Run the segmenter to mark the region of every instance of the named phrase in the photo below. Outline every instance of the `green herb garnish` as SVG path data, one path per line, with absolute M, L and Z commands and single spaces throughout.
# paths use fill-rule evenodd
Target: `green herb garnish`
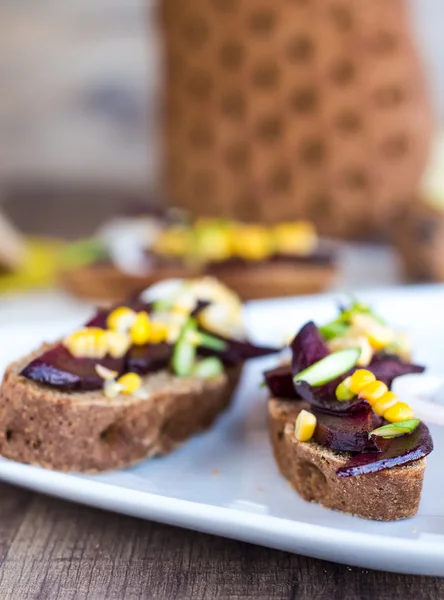
M 227 346 L 226 342 L 210 334 L 199 331 L 197 331 L 194 337 L 198 345 L 198 346 L 210 349 L 217 351 L 222 351 L 226 350 Z
M 327 383 L 346 373 L 356 365 L 361 355 L 361 348 L 349 348 L 332 353 L 299 373 L 294 378 L 294 383 L 304 381 L 312 386 L 319 386 Z
M 404 435 L 412 433 L 416 429 L 420 422 L 420 419 L 410 419 L 408 420 L 400 421 L 383 426 L 374 430 L 369 433 L 369 437 L 372 436 L 376 436 L 381 437 L 385 439 L 390 439 Z
M 174 374 L 180 377 L 186 377 L 191 374 L 196 361 L 197 351 L 196 346 L 190 339 L 195 332 L 196 332 L 197 326 L 195 319 L 189 319 L 182 328 L 173 350 L 172 361 L 172 367 Z
M 353 399 L 356 395 L 351 391 L 349 386 L 351 377 L 347 377 L 344 381 L 340 383 L 336 389 L 336 396 L 337 400 L 342 401 L 349 401 Z
M 192 375 L 205 379 L 210 379 L 218 376 L 223 373 L 224 369 L 222 362 L 216 357 L 210 357 L 203 359 L 195 364 L 192 370 Z

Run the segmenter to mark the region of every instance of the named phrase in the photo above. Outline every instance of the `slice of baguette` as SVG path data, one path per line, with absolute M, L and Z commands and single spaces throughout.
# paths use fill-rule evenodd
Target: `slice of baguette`
M 324 447 L 313 441 L 302 443 L 295 440 L 294 427 L 297 415 L 303 409 L 309 410 L 308 403 L 272 398 L 269 401 L 269 430 L 275 458 L 282 474 L 305 501 L 320 503 L 326 507 L 364 518 L 375 520 L 390 521 L 406 518 L 415 515 L 418 508 L 426 462 L 425 458 L 405 465 L 384 470 L 376 473 L 340 479 L 336 474 L 337 469 L 343 466 L 352 457 L 350 453 L 337 451 Z
M 241 373 L 241 367 L 236 367 L 211 380 L 195 378 L 177 378 L 165 370 L 148 376 L 144 380 L 144 387 L 150 392 L 147 400 L 122 395 L 110 400 L 101 391 L 89 392 L 64 392 L 32 382 L 19 374 L 25 365 L 49 346 L 44 346 L 37 352 L 10 365 L 6 370 L 0 392 L 0 454 L 9 459 L 62 471 L 95 472 L 124 468 L 154 456 L 169 453 L 193 435 L 210 427 L 216 417 L 228 406 Z

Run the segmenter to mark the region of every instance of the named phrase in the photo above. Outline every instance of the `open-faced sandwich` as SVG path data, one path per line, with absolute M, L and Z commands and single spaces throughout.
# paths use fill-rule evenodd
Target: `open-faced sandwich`
M 76 244 L 68 250 L 62 277 L 65 286 L 78 295 L 106 299 L 117 299 L 122 292 L 131 293 L 164 278 L 177 277 L 215 276 L 246 300 L 274 296 L 284 296 L 318 292 L 330 283 L 335 272 L 335 251 L 324 240 L 320 241 L 312 224 L 307 222 L 287 222 L 269 226 L 211 219 L 201 219 L 195 222 L 163 220 L 154 216 L 117 221 L 105 228 L 94 239 Z
M 162 282 L 126 302 L 97 313 L 89 322 L 60 341 L 45 345 L 7 367 L 0 393 L 0 454 L 6 458 L 59 470 L 91 472 L 122 468 L 153 456 L 168 453 L 195 433 L 208 428 L 221 411 L 228 406 L 245 360 L 273 353 L 275 349 L 255 346 L 246 339 L 241 316 L 241 304 L 237 296 L 216 280 L 205 278 L 187 282 L 176 280 Z
M 349 308 L 343 308 L 337 320 L 319 328 L 310 321 L 299 332 L 290 345 L 292 360 L 264 374 L 271 396 L 268 402 L 270 434 L 276 460 L 281 472 L 305 500 L 319 503 L 327 507 L 369 519 L 390 521 L 415 515 L 418 508 L 427 456 L 434 447 L 427 425 L 414 417 L 413 410 L 390 390 L 394 378 L 404 374 L 422 372 L 424 368 L 410 363 L 406 338 L 387 326 L 365 306 L 355 303 Z

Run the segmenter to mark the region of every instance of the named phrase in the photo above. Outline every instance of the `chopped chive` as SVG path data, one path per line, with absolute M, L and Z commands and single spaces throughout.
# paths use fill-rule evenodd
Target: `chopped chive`
M 381 437 L 386 439 L 390 439 L 404 435 L 412 433 L 416 429 L 420 422 L 420 419 L 411 419 L 393 423 L 380 427 L 370 432 L 368 436 L 376 436 Z
M 172 367 L 174 374 L 180 377 L 186 377 L 190 375 L 192 371 L 196 361 L 197 350 L 195 345 L 188 340 L 189 334 L 196 331 L 197 325 L 195 319 L 189 319 L 183 327 L 175 345 L 173 350 L 172 363 Z
M 216 357 L 210 357 L 203 359 L 195 364 L 192 370 L 192 375 L 205 379 L 210 379 L 218 376 L 223 373 L 224 369 L 222 362 Z
M 328 341 L 335 338 L 344 336 L 347 331 L 349 326 L 341 320 L 335 320 L 330 322 L 325 325 L 319 327 L 319 330 L 324 340 Z
M 319 386 L 329 382 L 346 373 L 356 365 L 361 355 L 361 348 L 349 348 L 332 353 L 299 373 L 294 378 L 294 382 L 297 383 L 303 381 L 313 386 Z
M 199 346 L 217 351 L 222 351 L 226 350 L 227 346 L 226 342 L 216 337 L 206 333 L 200 331 L 196 331 L 196 337 Z
M 336 389 L 336 396 L 337 400 L 342 401 L 349 401 L 353 399 L 356 395 L 351 391 L 349 386 L 351 377 L 347 377 L 344 381 L 340 383 Z

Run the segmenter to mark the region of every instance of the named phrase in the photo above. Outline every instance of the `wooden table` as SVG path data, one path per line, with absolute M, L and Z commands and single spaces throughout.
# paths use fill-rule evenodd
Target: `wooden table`
M 137 600 L 236 599 L 273 600 L 295 599 L 302 600 L 394 600 L 400 598 L 407 600 L 444 599 L 444 579 L 398 575 L 359 569 L 307 558 L 234 541 L 108 513 L 50 498 L 0 483 L 0 600 Z

